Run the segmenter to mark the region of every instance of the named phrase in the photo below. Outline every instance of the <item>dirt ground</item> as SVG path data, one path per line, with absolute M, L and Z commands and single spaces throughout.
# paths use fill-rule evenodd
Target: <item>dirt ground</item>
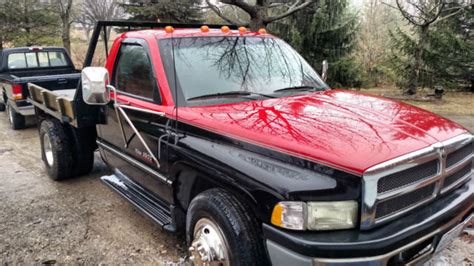
M 0 264 L 64 263 L 95 264 L 99 263 L 114 264 L 149 264 L 158 262 L 177 261 L 185 254 L 183 238 L 168 233 L 133 209 L 129 203 L 100 182 L 99 177 L 106 174 L 108 170 L 97 155 L 93 173 L 87 176 L 62 182 L 55 182 L 49 179 L 44 170 L 40 155 L 40 147 L 37 130 L 34 125 L 24 130 L 14 131 L 9 128 L 5 113 L 0 113 Z
M 49 179 L 44 170 L 40 155 L 40 149 L 37 131 L 31 120 L 26 130 L 14 131 L 9 128 L 5 113 L 0 113 L 0 264 L 60 263 L 75 264 L 158 264 L 172 264 L 181 260 L 186 254 L 183 236 L 176 236 L 165 232 L 159 227 L 133 209 L 131 205 L 100 182 L 98 177 L 107 173 L 107 168 L 96 155 L 94 172 L 87 176 L 62 182 L 55 182 Z M 454 241 L 446 250 L 429 263 L 433 265 L 460 265 L 474 262 L 474 249 L 473 236 Z M 458 117 L 459 121 L 469 127 L 474 133 L 474 126 L 472 117 Z

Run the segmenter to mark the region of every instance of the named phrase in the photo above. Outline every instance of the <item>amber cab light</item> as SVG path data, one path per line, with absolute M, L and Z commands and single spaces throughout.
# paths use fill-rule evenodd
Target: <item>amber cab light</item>
M 201 28 L 201 32 L 209 32 L 209 27 L 205 25 L 204 25 L 202 26 L 201 26 L 200 30 Z
M 222 32 L 226 33 L 230 32 L 230 28 L 227 26 L 222 26 L 221 29 Z
M 168 33 L 172 33 L 174 30 L 175 29 L 171 26 L 166 26 L 165 28 L 165 32 Z
M 240 34 L 241 33 L 242 34 L 246 32 L 248 30 L 244 27 L 242 26 L 238 28 Z
M 265 28 L 261 28 L 257 31 L 261 34 L 266 34 L 267 32 Z

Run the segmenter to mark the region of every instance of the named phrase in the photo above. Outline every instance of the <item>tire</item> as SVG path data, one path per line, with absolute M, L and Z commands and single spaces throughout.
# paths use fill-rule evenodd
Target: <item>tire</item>
M 25 117 L 22 115 L 16 112 L 14 108 L 9 104 L 7 104 L 6 109 L 7 107 L 7 112 L 9 121 L 12 128 L 12 129 L 16 130 L 25 128 Z
M 49 176 L 54 180 L 58 181 L 69 178 L 74 177 L 73 160 L 72 146 L 69 137 L 65 132 L 62 124 L 58 121 L 50 119 L 42 121 L 39 133 L 40 137 L 42 158 Z
M 0 103 L 0 112 L 2 112 L 6 110 L 6 107 L 4 103 Z
M 246 203 L 232 194 L 222 189 L 210 189 L 196 196 L 191 202 L 187 213 L 186 222 L 186 232 L 188 244 L 191 252 L 191 260 L 194 260 L 195 264 L 214 262 L 222 262 L 224 260 L 224 265 L 267 265 L 268 262 L 261 230 L 261 225 L 257 220 L 253 214 L 249 212 L 250 209 Z M 222 244 L 217 245 L 217 247 L 224 246 L 227 250 L 225 259 L 215 257 L 210 259 L 208 257 L 199 255 L 204 249 L 204 254 L 216 254 L 216 252 L 206 252 L 209 243 L 215 243 L 215 239 L 223 239 Z M 215 235 L 215 232 L 220 232 L 222 237 L 208 237 Z M 208 242 L 205 239 L 214 239 Z M 202 245 L 202 239 L 204 239 L 204 245 Z

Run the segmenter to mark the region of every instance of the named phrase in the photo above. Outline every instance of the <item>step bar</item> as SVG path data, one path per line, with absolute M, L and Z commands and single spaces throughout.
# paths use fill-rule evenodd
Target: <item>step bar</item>
M 113 175 L 103 176 L 99 179 L 120 195 L 126 199 L 137 209 L 142 213 L 150 218 L 164 229 L 168 231 L 176 231 L 171 215 L 170 206 L 168 206 L 159 199 L 152 195 L 120 172 L 116 171 Z

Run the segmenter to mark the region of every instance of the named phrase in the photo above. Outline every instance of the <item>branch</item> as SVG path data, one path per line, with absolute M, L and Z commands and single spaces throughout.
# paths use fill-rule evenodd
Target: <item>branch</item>
M 256 12 L 254 6 L 250 5 L 247 3 L 241 0 L 221 0 L 222 3 L 231 5 L 236 6 L 240 8 L 252 16 L 255 15 Z M 209 1 L 207 0 L 205 1 L 209 3 Z
M 304 0 L 297 0 L 293 5 L 289 7 L 287 11 L 279 15 L 269 17 L 269 18 L 265 20 L 265 23 L 270 23 L 277 20 L 284 18 L 291 15 L 296 12 L 305 8 L 314 3 L 317 0 L 308 0 L 304 2 L 302 1 Z
M 210 0 L 206 0 L 206 2 L 209 8 L 221 18 L 227 22 L 234 25 L 235 25 L 239 24 L 237 23 L 228 17 L 223 14 L 219 8 L 211 3 Z
M 449 18 L 457 14 L 462 11 L 464 11 L 464 8 L 462 7 L 461 6 L 458 10 L 450 14 L 443 17 L 438 18 L 437 20 L 432 23 L 433 25 L 439 22 Z
M 396 2 L 398 9 L 401 13 L 403 17 L 411 23 L 417 26 L 424 26 L 424 22 L 423 24 L 421 24 L 414 20 L 412 15 L 411 15 L 407 12 L 405 10 L 401 5 L 400 2 L 400 0 L 396 0 Z
M 232 6 L 231 8 L 234 14 L 235 18 L 236 18 L 238 23 L 240 23 L 237 25 L 244 25 L 249 24 L 239 18 L 239 15 L 235 6 Z

